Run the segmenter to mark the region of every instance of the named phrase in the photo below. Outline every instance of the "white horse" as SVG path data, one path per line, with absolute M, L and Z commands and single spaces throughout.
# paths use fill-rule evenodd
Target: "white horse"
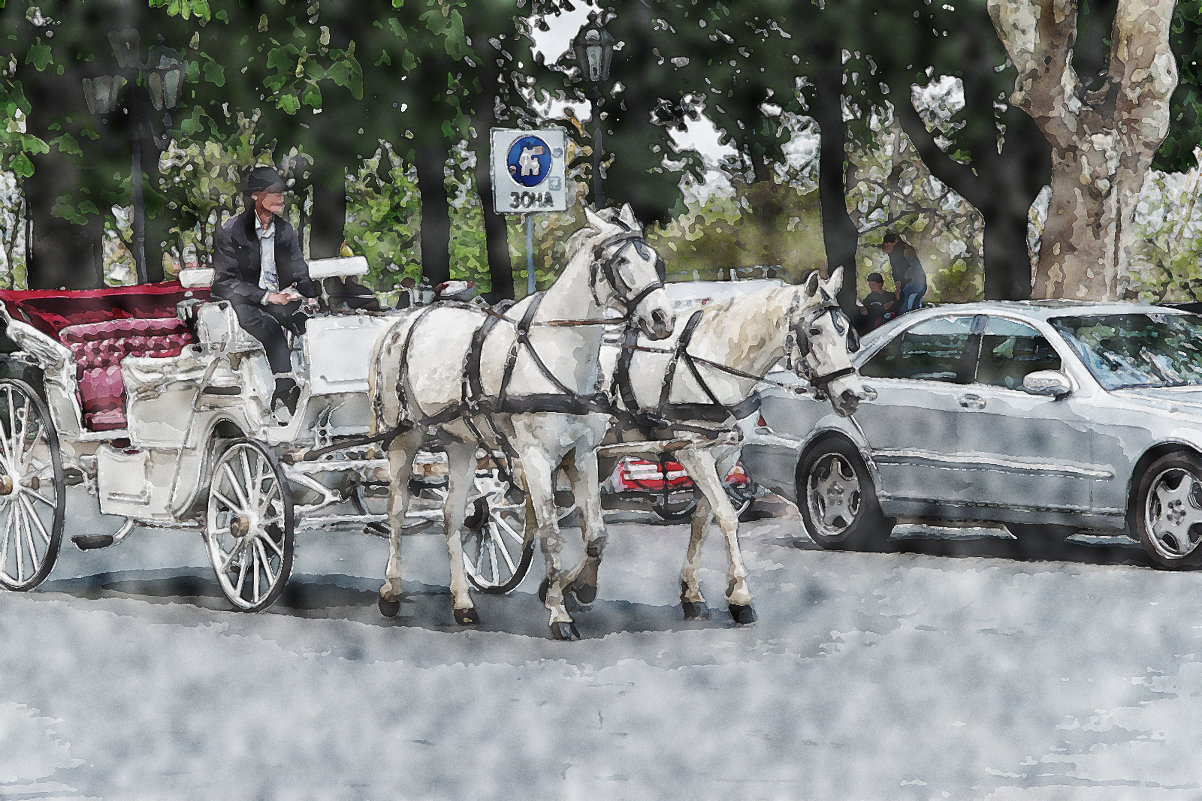
M 591 550 L 601 550 L 605 537 L 597 488 L 599 482 L 596 449 L 608 426 L 607 402 L 598 389 L 598 360 L 605 310 L 615 307 L 655 341 L 671 335 L 675 317 L 661 281 L 661 263 L 644 238 L 628 204 L 620 212 L 586 213 L 588 225 L 568 238 L 568 264 L 553 286 L 510 307 L 503 316 L 471 306 L 438 304 L 414 311 L 394 324 L 376 343 L 370 374 L 374 432 L 395 432 L 388 449 L 391 495 L 388 513 L 391 533 L 386 579 L 380 591 L 380 612 L 390 616 L 398 612 L 401 592 L 400 530 L 409 499 L 408 484 L 414 457 L 427 430 L 434 430 L 445 443 L 449 474 L 443 526 L 450 555 L 450 585 L 456 622 L 466 625 L 478 622 L 465 574 L 460 531 L 477 463 L 475 454 L 479 443 L 494 451 L 504 449 L 519 459 L 527 493 L 527 533 L 534 531 L 546 560 L 549 589 L 545 600 L 556 639 L 576 639 L 580 636 L 562 601 L 560 542 L 554 498 L 554 469 L 573 451 L 565 466 L 582 509 L 582 530 Z
M 671 453 L 690 475 L 702 494 L 691 519 L 691 536 L 681 579 L 681 600 L 686 618 L 708 617 L 709 612 L 699 586 L 700 551 L 712 513 L 725 538 L 729 558 L 727 596 L 730 614 L 739 623 L 754 622 L 755 614 L 737 536 L 738 518 L 721 482 L 738 457 L 738 444 L 720 436 L 737 420 L 755 411 L 744 403 L 756 383 L 787 353 L 796 373 L 807 379 L 815 391 L 828 396 L 837 413 L 850 416 L 865 395 L 848 353 L 859 347 L 854 329 L 834 300 L 844 278 L 840 267 L 825 283 L 815 271 L 802 286 L 774 287 L 704 307 L 690 316 L 682 315 L 671 338 L 654 347 L 629 336 L 624 344 L 602 347 L 602 371 L 614 403 L 648 422 L 640 431 L 625 414 L 619 425 L 624 438 L 688 444 Z M 584 604 L 595 598 L 602 549 L 594 548 L 564 577 L 564 588 Z

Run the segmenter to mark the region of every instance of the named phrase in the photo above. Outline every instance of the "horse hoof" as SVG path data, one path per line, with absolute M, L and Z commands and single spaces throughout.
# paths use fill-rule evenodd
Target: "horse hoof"
M 585 604 L 591 604 L 597 598 L 597 587 L 592 585 L 585 584 L 581 584 L 571 588 L 572 592 L 580 603 Z
M 547 596 L 549 588 L 549 581 L 545 578 L 540 584 L 538 592 L 538 596 L 541 602 L 546 603 Z
M 475 608 L 464 609 L 454 609 L 454 616 L 457 624 L 464 626 L 479 624 L 479 617 Z
M 551 630 L 553 638 L 557 640 L 568 641 L 580 640 L 580 634 L 573 621 L 568 622 L 557 622 L 551 624 Z
M 378 597 L 378 607 L 381 614 L 386 617 L 395 617 L 399 612 L 401 604 L 399 599 L 395 600 L 389 600 L 382 596 Z
M 754 610 L 751 606 L 746 606 L 735 604 L 729 604 L 729 611 L 736 624 L 745 625 L 756 622 L 757 616 Z
M 708 620 L 711 616 L 710 610 L 704 601 L 698 602 L 682 601 L 682 606 L 685 620 Z

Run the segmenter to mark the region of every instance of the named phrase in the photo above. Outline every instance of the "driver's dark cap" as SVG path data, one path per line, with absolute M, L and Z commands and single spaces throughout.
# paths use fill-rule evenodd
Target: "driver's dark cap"
M 284 180 L 272 166 L 256 166 L 247 173 L 245 184 L 245 193 L 250 194 L 269 190 L 278 191 L 283 191 L 286 185 Z

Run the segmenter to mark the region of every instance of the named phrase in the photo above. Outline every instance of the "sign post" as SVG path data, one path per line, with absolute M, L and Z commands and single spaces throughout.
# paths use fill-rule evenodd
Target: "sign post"
M 525 215 L 528 295 L 535 291 L 533 256 L 533 214 L 567 210 L 568 196 L 566 177 L 566 136 L 563 130 L 521 130 L 494 128 L 490 132 L 490 161 L 495 209 L 498 213 Z

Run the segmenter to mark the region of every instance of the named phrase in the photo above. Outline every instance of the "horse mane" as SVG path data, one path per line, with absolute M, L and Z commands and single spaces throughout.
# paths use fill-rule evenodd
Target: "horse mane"
M 785 326 L 781 319 L 786 315 L 795 295 L 801 297 L 803 286 L 786 284 L 778 287 L 770 287 L 711 304 L 702 307 L 702 316 L 693 339 L 694 343 L 700 339 L 725 337 L 730 347 L 730 357 L 736 360 L 750 362 L 762 349 L 770 347 L 779 336 L 782 340 Z

